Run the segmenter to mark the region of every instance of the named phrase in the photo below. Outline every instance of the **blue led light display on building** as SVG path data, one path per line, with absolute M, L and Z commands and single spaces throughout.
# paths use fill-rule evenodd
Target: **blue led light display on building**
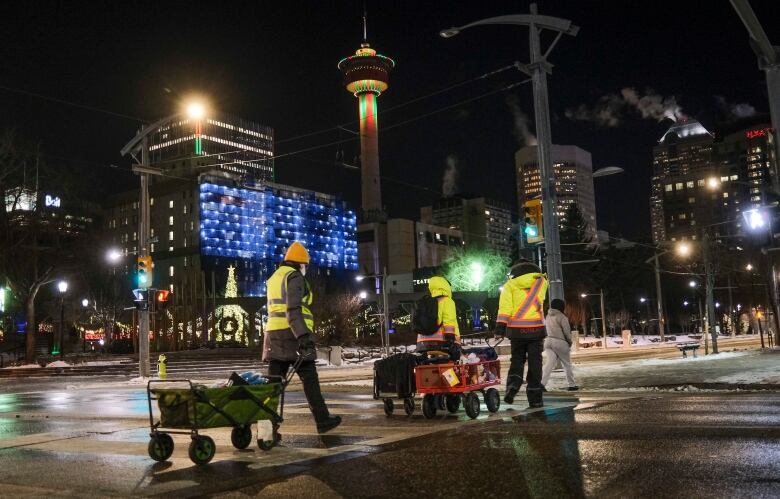
M 346 209 L 345 203 L 333 196 L 275 184 L 262 184 L 255 188 L 238 187 L 202 180 L 200 184 L 200 249 L 203 256 L 245 261 L 245 268 L 254 269 L 252 281 L 256 283 L 244 291 L 250 295 L 265 295 L 265 281 L 281 260 L 286 250 L 293 241 L 301 241 L 309 251 L 312 265 L 324 268 L 351 271 L 358 270 L 355 213 Z

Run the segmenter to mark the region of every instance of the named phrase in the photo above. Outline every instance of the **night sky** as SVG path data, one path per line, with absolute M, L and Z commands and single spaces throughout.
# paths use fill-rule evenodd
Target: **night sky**
M 93 198 L 137 185 L 137 179 L 108 165 L 129 166 L 118 151 L 141 124 L 130 117 L 152 120 L 176 111 L 179 100 L 194 93 L 206 96 L 213 107 L 275 128 L 277 181 L 339 194 L 354 203 L 359 199 L 359 173 L 333 163 L 339 153 L 351 164 L 358 151 L 357 142 L 333 143 L 352 137 L 335 126 L 356 129 L 356 101 L 343 87 L 336 63 L 357 49 L 362 37 L 362 1 L 325 2 L 131 2 L 3 2 L 0 11 L 0 128 L 14 127 L 46 152 L 49 163 L 91 180 Z M 554 71 L 549 83 L 554 143 L 574 144 L 593 152 L 594 168 L 615 165 L 625 168 L 626 174 L 596 180 L 598 227 L 630 237 L 649 239 L 649 182 L 653 147 L 671 122 L 657 122 L 654 102 L 668 109 L 674 98 L 679 113 L 699 119 L 710 130 L 738 116 L 768 111 L 763 73 L 759 71 L 744 28 L 727 0 L 630 2 L 562 1 L 539 1 L 539 12 L 570 19 L 582 29 L 577 37 L 564 37 L 551 55 Z M 460 192 L 479 193 L 515 204 L 514 153 L 524 139 L 517 126 L 517 109 L 533 117 L 531 85 L 525 85 L 459 105 L 455 105 L 527 78 L 514 70 L 469 83 L 426 100 L 409 101 L 529 57 L 526 30 L 512 26 L 475 28 L 447 41 L 437 36 L 440 29 L 496 15 L 527 12 L 527 1 L 447 2 L 368 1 L 368 39 L 374 48 L 397 61 L 389 90 L 379 98 L 380 111 L 407 104 L 379 115 L 380 128 L 399 125 L 379 134 L 384 201 L 393 216 L 418 217 L 418 207 L 439 196 L 448 156 L 458 164 Z M 780 1 L 752 1 L 773 43 L 780 44 Z M 623 97 L 629 87 L 645 98 L 646 117 Z M 127 116 L 119 116 L 34 97 L 31 93 Z M 449 106 L 449 110 L 406 122 Z M 298 139 L 294 137 L 318 131 L 323 133 Z

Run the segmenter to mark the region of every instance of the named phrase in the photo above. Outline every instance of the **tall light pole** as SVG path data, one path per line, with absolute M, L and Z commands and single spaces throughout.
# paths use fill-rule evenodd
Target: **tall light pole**
M 357 275 L 355 279 L 359 282 L 367 278 L 373 278 L 381 281 L 382 297 L 382 312 L 379 314 L 382 318 L 382 322 L 380 328 L 380 336 L 384 352 L 386 357 L 390 355 L 389 322 L 388 298 L 387 289 L 387 284 L 386 280 L 387 274 L 385 268 L 385 272 L 380 274 L 362 275 Z M 361 299 L 365 299 L 362 291 L 360 294 Z
M 64 321 L 64 297 L 67 291 L 68 287 L 68 282 L 63 280 L 58 282 L 57 287 L 60 294 L 60 319 L 58 331 L 58 336 L 57 349 L 59 353 L 60 359 L 63 359 L 64 355 L 63 339 Z
M 750 44 L 757 57 L 759 68 L 765 72 L 771 121 L 774 129 L 775 146 L 776 157 L 780 159 L 780 50 L 772 44 L 756 16 L 748 0 L 731 0 L 731 3 L 747 30 L 750 38 Z M 780 162 L 775 162 L 772 178 L 774 191 L 780 193 Z
M 130 156 L 138 162 L 131 169 L 140 176 L 140 192 L 138 242 L 138 257 L 145 257 L 150 256 L 149 241 L 151 237 L 150 230 L 150 216 L 149 189 L 150 175 L 161 175 L 161 170 L 150 167 L 150 147 L 149 142 L 150 136 L 163 126 L 186 115 L 196 122 L 195 139 L 195 154 L 202 154 L 200 134 L 201 122 L 205 112 L 203 105 L 199 103 L 190 103 L 184 112 L 174 114 L 142 128 L 120 151 L 123 156 Z M 150 377 L 151 373 L 149 354 L 149 339 L 150 317 L 148 307 L 138 311 L 138 329 L 139 377 Z
M 598 294 L 593 294 L 583 293 L 580 295 L 583 299 L 590 296 L 599 296 L 600 300 L 601 317 L 602 329 L 602 348 L 605 349 L 607 348 L 607 340 L 606 335 L 607 333 L 606 324 L 605 305 L 604 300 L 603 289 L 600 289 Z
M 538 161 L 540 172 L 542 199 L 542 206 L 544 217 L 545 247 L 547 255 L 547 270 L 550 287 L 550 299 L 564 299 L 559 231 L 556 213 L 557 205 L 555 186 L 555 179 L 551 155 L 551 139 L 547 82 L 547 74 L 551 72 L 552 67 L 547 61 L 548 56 L 563 34 L 575 36 L 580 29 L 569 20 L 548 16 L 538 15 L 536 3 L 530 3 L 530 15 L 510 15 L 494 17 L 481 20 L 462 26 L 441 30 L 440 35 L 445 38 L 450 38 L 467 28 L 486 25 L 510 25 L 527 26 L 529 30 L 530 60 L 528 65 L 517 65 L 520 70 L 531 76 L 533 87 Z M 542 53 L 540 34 L 545 29 L 558 32 L 553 41 Z

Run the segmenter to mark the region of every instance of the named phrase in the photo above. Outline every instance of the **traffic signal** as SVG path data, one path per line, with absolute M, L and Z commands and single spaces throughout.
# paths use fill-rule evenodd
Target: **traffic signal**
M 540 243 L 544 241 L 542 207 L 541 200 L 536 199 L 527 201 L 524 204 L 524 227 L 523 231 L 528 243 Z
M 158 290 L 155 294 L 155 302 L 156 310 L 165 310 L 169 304 L 171 293 L 167 290 Z
M 138 288 L 149 288 L 152 284 L 152 272 L 153 264 L 151 256 L 138 256 L 137 261 L 137 272 Z
M 149 290 L 145 289 L 133 289 L 134 301 L 136 309 L 144 311 L 149 309 Z

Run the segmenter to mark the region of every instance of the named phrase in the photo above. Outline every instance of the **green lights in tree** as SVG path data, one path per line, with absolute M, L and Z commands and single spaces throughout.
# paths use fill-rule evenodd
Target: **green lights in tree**
M 478 291 L 497 292 L 499 286 L 506 282 L 509 263 L 508 258 L 491 250 L 465 250 L 457 249 L 450 252 L 444 264 L 444 274 L 451 284 L 453 291 Z

